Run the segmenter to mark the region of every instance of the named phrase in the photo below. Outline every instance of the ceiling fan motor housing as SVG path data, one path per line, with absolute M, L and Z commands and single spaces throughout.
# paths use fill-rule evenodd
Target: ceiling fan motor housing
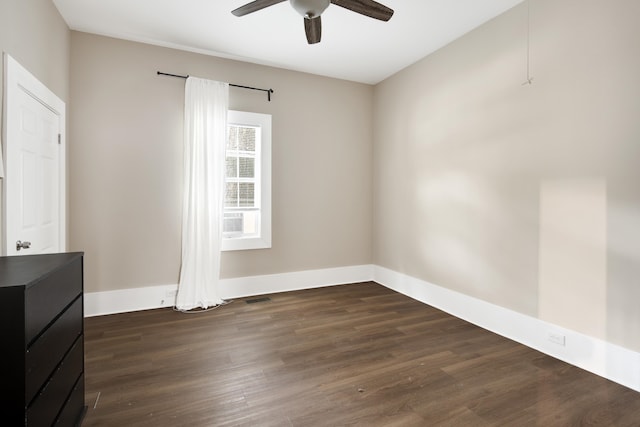
M 330 4 L 330 0 L 289 0 L 293 8 L 304 17 L 311 18 L 320 16 L 326 9 Z

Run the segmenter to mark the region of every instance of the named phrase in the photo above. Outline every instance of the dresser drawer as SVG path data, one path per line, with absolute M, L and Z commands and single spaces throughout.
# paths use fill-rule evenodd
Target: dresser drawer
M 57 427 L 73 427 L 78 426 L 82 419 L 86 410 L 86 407 L 84 403 L 84 375 L 83 373 L 76 383 L 71 394 L 54 425 Z
M 27 409 L 26 418 L 26 425 L 31 426 L 50 426 L 52 422 L 56 417 L 67 400 L 71 395 L 74 386 L 83 372 L 83 342 L 80 338 L 58 367 L 52 377 Z
M 43 277 L 41 280 L 27 287 L 25 291 L 25 332 L 26 342 L 30 343 L 67 305 L 82 293 L 82 258 L 77 259 Z
M 30 402 L 55 368 L 58 363 L 76 340 L 82 334 L 83 320 L 83 301 L 80 295 L 75 301 L 33 344 L 27 351 L 25 363 L 25 402 Z

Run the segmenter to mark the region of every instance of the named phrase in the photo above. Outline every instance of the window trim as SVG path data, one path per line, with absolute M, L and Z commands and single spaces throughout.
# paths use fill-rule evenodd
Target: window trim
M 229 110 L 227 121 L 228 125 L 243 125 L 261 128 L 260 155 L 260 163 L 259 167 L 260 175 L 260 231 L 259 236 L 243 237 L 222 237 L 221 251 L 227 251 L 261 249 L 271 248 L 271 170 L 272 122 L 272 116 L 268 114 Z

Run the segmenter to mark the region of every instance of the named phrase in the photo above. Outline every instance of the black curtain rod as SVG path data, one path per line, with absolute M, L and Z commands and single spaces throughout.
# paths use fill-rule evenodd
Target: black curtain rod
M 229 83 L 229 86 L 240 88 L 260 91 L 267 92 L 268 101 L 270 102 L 271 100 L 271 94 L 274 93 L 273 89 L 265 89 L 252 87 L 248 86 L 233 84 Z M 168 73 L 157 71 L 157 74 L 167 76 L 180 78 L 187 79 L 189 76 L 180 75 Z

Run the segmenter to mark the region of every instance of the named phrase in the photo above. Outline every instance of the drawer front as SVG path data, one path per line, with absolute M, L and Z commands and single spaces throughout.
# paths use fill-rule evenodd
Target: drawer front
M 54 425 L 57 427 L 74 427 L 80 425 L 86 409 L 84 402 L 84 373 L 77 381 L 71 394 Z
M 78 379 L 83 372 L 83 343 L 81 338 L 74 345 L 71 351 L 58 367 L 56 371 L 49 381 L 27 409 L 26 418 L 26 424 L 29 426 L 51 426 L 70 395 Z
M 25 402 L 30 402 L 61 360 L 64 355 L 82 333 L 83 318 L 82 307 L 83 302 L 81 295 L 33 344 L 27 351 L 25 363 Z
M 82 293 L 82 258 L 79 258 L 52 273 L 39 282 L 27 288 L 25 294 L 25 326 L 26 342 L 29 343 L 73 300 Z

